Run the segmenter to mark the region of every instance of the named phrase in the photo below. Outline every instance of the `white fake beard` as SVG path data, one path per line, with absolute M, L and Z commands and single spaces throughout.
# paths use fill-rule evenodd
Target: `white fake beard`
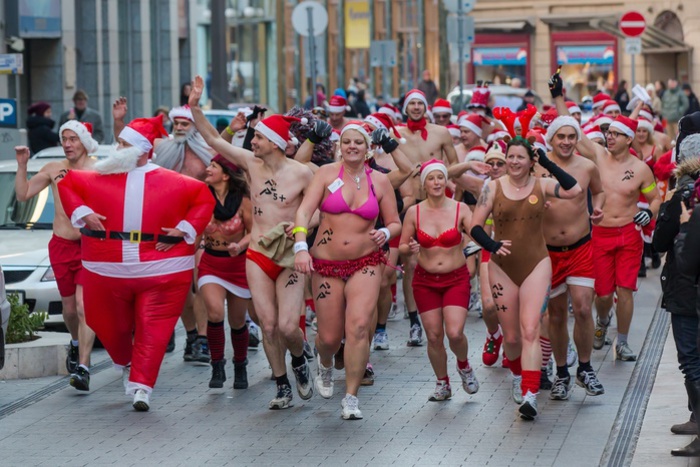
M 140 148 L 134 147 L 122 148 L 124 149 L 114 148 L 112 149 L 108 157 L 97 162 L 95 166 L 96 171 L 102 174 L 116 174 L 129 172 L 137 167 L 138 161 L 143 154 L 143 152 Z

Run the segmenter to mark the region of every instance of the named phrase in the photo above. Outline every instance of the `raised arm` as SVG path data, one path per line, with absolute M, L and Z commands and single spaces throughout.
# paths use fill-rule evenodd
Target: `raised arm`
M 123 129 L 126 125 L 125 118 L 128 110 L 126 97 L 121 96 L 115 100 L 112 107 L 113 125 L 114 138 L 116 142 L 119 136 L 119 135 Z
M 537 150 L 538 162 L 543 168 L 551 173 L 556 178 L 556 183 L 550 179 L 542 179 L 544 189 L 547 196 L 551 196 L 563 199 L 571 199 L 581 194 L 583 190 L 574 177 L 567 173 L 548 158 L 545 151 L 540 148 Z
M 29 158 L 29 148 L 26 146 L 16 146 L 15 149 L 18 166 L 15 178 L 15 187 L 16 199 L 21 202 L 27 201 L 36 195 L 51 184 L 51 179 L 47 169 L 53 164 L 47 164 L 35 175 L 31 179 L 27 180 L 27 166 Z

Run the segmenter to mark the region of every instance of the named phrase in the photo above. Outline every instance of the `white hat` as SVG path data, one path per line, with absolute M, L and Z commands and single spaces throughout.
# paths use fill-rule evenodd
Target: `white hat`
M 551 142 L 555 135 L 561 128 L 566 126 L 570 126 L 576 130 L 577 136 L 577 140 L 581 140 L 581 130 L 580 126 L 578 122 L 574 117 L 568 116 L 558 116 L 551 122 L 547 129 L 546 136 L 545 138 L 547 143 Z
M 189 105 L 185 105 L 180 107 L 174 107 L 169 113 L 169 118 L 174 121 L 175 118 L 184 118 L 194 122 L 194 119 Z
M 76 120 L 69 120 L 60 127 L 59 132 L 61 143 L 63 143 L 63 132 L 66 130 L 70 130 L 75 132 L 88 154 L 94 154 L 98 148 L 98 142 L 92 138 L 91 134 L 92 132 L 92 125 L 88 123 L 83 123 Z
M 407 107 L 411 100 L 417 100 L 421 101 L 425 106 L 427 112 L 428 108 L 428 103 L 425 94 L 421 91 L 417 89 L 413 89 L 407 93 L 405 97 L 402 112 L 406 114 Z

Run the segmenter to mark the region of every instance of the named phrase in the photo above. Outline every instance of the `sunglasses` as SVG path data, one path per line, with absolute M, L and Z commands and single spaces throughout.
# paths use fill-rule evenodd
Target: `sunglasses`
M 487 164 L 493 168 L 498 167 L 498 168 L 503 167 L 507 164 L 506 163 L 502 161 L 496 161 L 492 162 L 487 162 Z

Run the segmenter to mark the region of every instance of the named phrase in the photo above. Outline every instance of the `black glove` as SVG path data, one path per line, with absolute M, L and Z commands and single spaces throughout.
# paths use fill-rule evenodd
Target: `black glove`
M 577 182 L 575 178 L 570 175 L 558 166 L 547 157 L 546 153 L 543 149 L 539 148 L 536 151 L 538 158 L 538 164 L 551 173 L 565 190 L 569 190 L 575 186 Z
M 380 128 L 372 131 L 372 143 L 375 145 L 380 146 L 386 154 L 393 152 L 399 145 L 398 142 L 390 137 L 389 133 L 386 129 Z
M 260 115 L 265 113 L 268 109 L 264 107 L 262 107 L 255 105 L 253 109 L 252 114 L 250 115 L 246 118 L 247 122 L 249 122 L 255 119 Z
M 317 118 L 314 122 L 312 130 L 307 134 L 307 138 L 314 144 L 318 144 L 330 136 L 332 132 L 332 128 L 330 124 Z
M 470 234 L 473 240 L 479 244 L 485 249 L 495 255 L 504 244 L 501 242 L 497 242 L 490 237 L 481 226 L 477 225 L 471 229 Z
M 550 93 L 552 98 L 556 98 L 563 95 L 563 81 L 560 76 L 559 71 L 553 74 L 548 82 Z
M 640 211 L 634 216 L 633 221 L 636 224 L 642 227 L 646 226 L 651 222 L 653 215 L 650 210 L 645 208 L 646 209 L 640 209 Z

